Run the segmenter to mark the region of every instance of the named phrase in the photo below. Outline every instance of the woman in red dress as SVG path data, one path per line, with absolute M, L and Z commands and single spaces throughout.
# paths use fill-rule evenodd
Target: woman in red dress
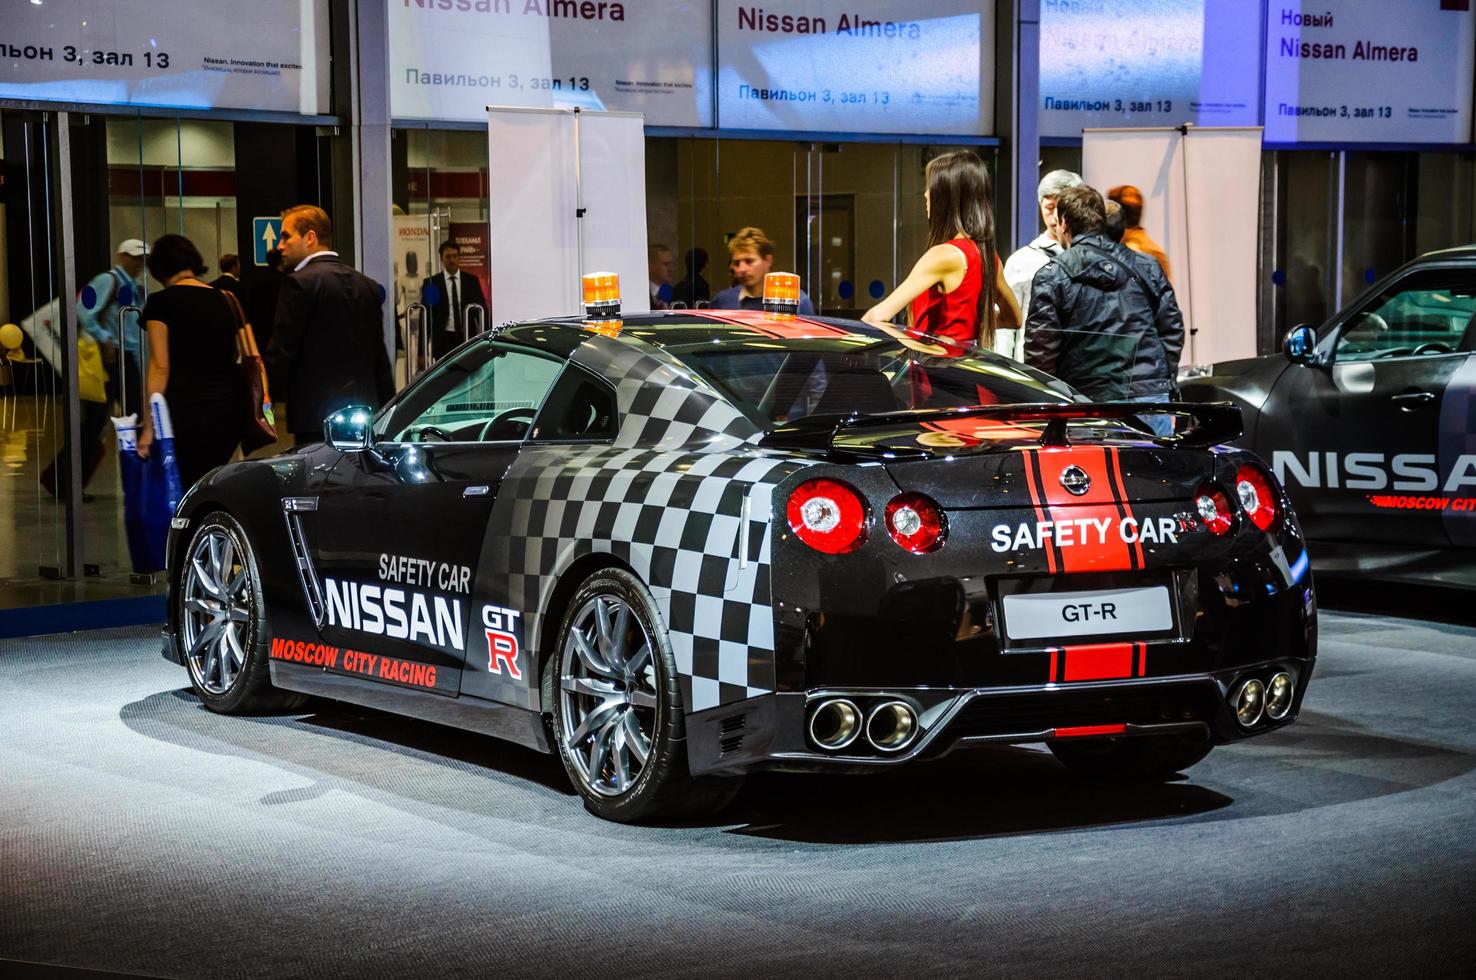
M 982 159 L 973 151 L 954 151 L 935 158 L 927 164 L 924 200 L 928 218 L 930 246 L 898 288 L 864 314 L 862 319 L 896 335 L 901 334 L 888 323 L 903 308 L 909 308 L 908 336 L 938 338 L 946 344 L 922 343 L 932 353 L 960 353 L 959 348 L 975 347 L 991 348 L 996 328 L 1017 328 L 1022 319 L 1017 299 L 1006 283 L 996 249 L 989 174 Z

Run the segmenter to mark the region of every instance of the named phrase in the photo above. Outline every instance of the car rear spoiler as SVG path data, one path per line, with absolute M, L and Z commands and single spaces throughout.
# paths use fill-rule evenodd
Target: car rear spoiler
M 1231 441 L 1244 434 L 1241 408 L 1229 402 L 1201 403 L 1169 402 L 1105 402 L 1097 403 L 1031 403 L 933 409 L 919 409 L 877 413 L 828 413 L 812 415 L 767 430 L 759 443 L 768 447 L 827 450 L 845 431 L 977 418 L 1011 423 L 1047 421 L 1040 440 L 1040 446 L 1070 446 L 1068 428 L 1071 422 L 1099 420 L 1131 420 L 1146 414 L 1170 414 L 1189 421 L 1170 436 L 1157 436 L 1146 431 L 1142 435 L 1165 447 L 1203 448 Z

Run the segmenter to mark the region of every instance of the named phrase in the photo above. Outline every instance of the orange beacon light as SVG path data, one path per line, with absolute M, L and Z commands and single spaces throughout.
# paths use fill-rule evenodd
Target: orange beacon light
M 586 319 L 586 328 L 612 336 L 618 333 L 622 325 L 621 316 L 621 305 L 618 274 L 610 272 L 596 272 L 583 275 L 581 280 L 583 303 Z
M 762 302 L 762 309 L 776 318 L 793 318 L 799 309 L 800 281 L 798 274 L 784 272 L 770 272 L 765 275 Z

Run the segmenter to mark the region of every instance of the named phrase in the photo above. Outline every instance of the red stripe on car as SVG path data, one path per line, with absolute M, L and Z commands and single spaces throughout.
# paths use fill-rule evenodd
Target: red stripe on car
M 1114 725 L 1079 726 L 1054 729 L 1054 738 L 1063 738 L 1105 736 L 1126 734 L 1126 724 L 1112 724 Z
M 1133 676 L 1134 643 L 1124 642 L 1070 646 L 1065 647 L 1063 679 L 1067 682 L 1129 678 Z

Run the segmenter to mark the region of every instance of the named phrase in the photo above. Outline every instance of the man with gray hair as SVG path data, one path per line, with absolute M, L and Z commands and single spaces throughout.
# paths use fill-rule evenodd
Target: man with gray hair
M 1059 168 L 1045 175 L 1038 184 L 1037 195 L 1045 231 L 1030 243 L 1010 255 L 1004 266 L 1004 274 L 1006 281 L 1015 294 L 1022 312 L 1022 327 L 1018 330 L 997 330 L 994 351 L 1018 360 L 1024 358 L 1024 320 L 1028 317 L 1032 283 L 1037 272 L 1064 250 L 1060 240 L 1056 211 L 1057 197 L 1065 190 L 1084 185 L 1079 174 Z

